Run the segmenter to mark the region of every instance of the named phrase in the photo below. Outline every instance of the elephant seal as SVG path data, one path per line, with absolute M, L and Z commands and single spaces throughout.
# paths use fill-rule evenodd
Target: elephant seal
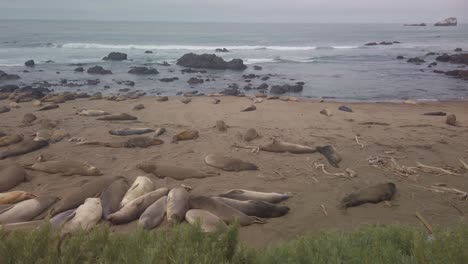
M 320 153 L 327 158 L 328 162 L 333 166 L 337 168 L 339 168 L 339 163 L 342 159 L 340 155 L 338 154 L 333 146 L 329 145 L 322 147 L 319 146 L 316 148 L 319 153 Z
M 265 218 L 280 217 L 288 213 L 290 209 L 289 207 L 285 206 L 278 205 L 267 202 L 261 201 L 249 200 L 241 201 L 228 198 L 220 197 L 212 197 L 212 198 L 236 209 L 240 211 L 249 216 L 253 216 Z
M 99 222 L 102 217 L 102 207 L 100 198 L 87 198 L 84 203 L 76 209 L 73 213 L 69 215 L 69 219 L 64 225 L 62 231 L 62 235 L 74 232 L 80 230 L 88 231 L 92 228 Z
M 28 125 L 35 121 L 37 118 L 34 114 L 30 113 L 26 113 L 23 117 L 22 122 L 24 125 Z
M 39 171 L 51 174 L 61 174 L 64 176 L 78 175 L 87 176 L 99 176 L 103 175 L 102 171 L 96 167 L 91 165 L 86 162 L 77 161 L 73 160 L 62 160 L 58 161 L 48 161 L 36 163 L 31 166 L 25 168 L 32 170 Z
M 158 137 L 166 132 L 166 129 L 163 127 L 159 128 L 155 131 L 155 132 L 153 136 L 154 137 Z
M 133 137 L 128 139 L 124 141 L 116 142 L 107 142 L 91 141 L 87 141 L 79 143 L 77 144 L 80 145 L 90 145 L 107 147 L 114 148 L 147 148 L 151 146 L 160 145 L 164 143 L 162 140 L 154 138 L 143 136 L 136 136 L 138 137 Z
M 96 120 L 107 121 L 118 121 L 133 120 L 137 120 L 138 118 L 129 114 L 125 113 L 121 113 L 123 114 L 108 115 L 97 118 Z
M 102 110 L 84 109 L 80 110 L 75 114 L 82 116 L 93 116 L 91 117 L 102 116 L 109 115 L 111 114 L 107 112 Z
M 124 129 L 119 129 L 109 130 L 109 132 L 111 135 L 124 136 L 135 135 L 139 135 L 152 132 L 156 131 L 150 128 L 122 128 Z
M 210 197 L 202 196 L 191 196 L 189 202 L 189 209 L 200 209 L 208 211 L 219 217 L 221 219 L 228 224 L 233 223 L 238 219 L 242 227 L 243 226 L 250 225 L 256 223 L 262 224 L 267 222 L 259 218 L 252 216 L 248 216 L 240 211 L 234 208 L 214 199 Z
M 168 222 L 173 223 L 178 223 L 183 220 L 186 212 L 187 212 L 190 195 L 185 188 L 179 187 L 171 189 L 168 195 L 167 200 L 167 208 L 166 206 L 167 214 L 167 218 Z
M 390 182 L 388 183 L 380 184 L 365 188 L 350 194 L 344 197 L 339 205 L 343 209 L 350 207 L 357 206 L 366 203 L 378 203 L 382 201 L 386 201 L 391 200 L 396 191 L 396 185 Z
M 12 144 L 14 144 L 22 141 L 24 137 L 20 134 L 11 134 L 13 135 L 8 135 L 1 137 L 0 138 L 0 147 L 8 146 Z
M 128 189 L 128 182 L 126 178 L 122 177 L 119 177 L 107 187 L 103 190 L 100 196 L 103 210 L 103 218 L 105 219 L 111 214 L 119 210 L 121 202 Z
M 197 209 L 190 209 L 192 210 L 188 210 L 185 216 L 185 219 L 189 224 L 194 225 L 199 224 L 202 231 L 203 231 L 208 233 L 217 231 L 219 228 L 223 229 L 227 229 L 227 225 L 217 216 L 208 211 Z
M 249 142 L 258 137 L 259 135 L 255 129 L 253 128 L 249 128 L 245 133 L 243 136 L 243 140 L 247 142 Z
M 448 114 L 444 112 L 427 112 L 422 115 L 433 116 L 445 116 Z
M 215 128 L 220 132 L 226 132 L 228 127 L 226 123 L 224 121 L 220 120 L 218 120 L 217 122 L 216 120 Z
M 125 194 L 121 200 L 119 208 L 123 207 L 129 203 L 130 202 L 139 197 L 155 190 L 155 186 L 153 182 L 148 177 L 144 176 L 138 176 Z
M 199 137 L 199 132 L 195 130 L 188 130 L 181 132 L 173 136 L 172 141 L 172 143 L 175 143 L 179 141 L 182 141 L 196 139 Z
M 317 150 L 314 146 L 314 148 L 308 146 L 291 143 L 290 143 L 275 139 L 273 139 L 273 142 L 267 145 L 261 146 L 260 145 L 260 150 L 261 150 L 269 152 L 282 153 L 287 152 L 295 154 L 315 153 Z
M 257 109 L 255 105 L 252 105 L 240 111 L 243 112 L 253 111 Z
M 53 131 L 49 129 L 39 129 L 35 134 L 35 138 L 32 140 L 37 141 L 49 141 L 52 135 Z
M 193 169 L 180 167 L 181 166 L 161 165 L 157 165 L 151 162 L 144 162 L 135 166 L 146 173 L 151 173 L 160 178 L 172 178 L 176 180 L 183 180 L 191 178 L 203 178 L 217 176 L 221 174 L 214 172 L 205 172 Z
M 43 111 L 55 109 L 60 107 L 58 106 L 60 105 L 53 103 L 46 105 L 36 111 Z
M 258 168 L 255 164 L 242 161 L 243 160 L 223 156 L 219 155 L 211 154 L 206 156 L 204 160 L 207 165 L 220 169 L 227 171 L 234 171 L 239 172 L 237 171 L 252 170 L 257 170 Z
M 13 192 L 0 193 L 0 204 L 14 204 L 25 200 L 32 199 L 36 197 L 34 194 L 28 192 L 22 191 L 11 191 Z
M 28 140 L 20 143 L 1 153 L 0 154 L 0 160 L 29 153 L 37 150 L 49 145 L 47 141 L 40 141 Z
M 144 211 L 152 204 L 158 200 L 162 197 L 167 195 L 169 191 L 167 188 L 161 188 L 156 190 L 139 197 L 130 202 L 118 211 L 112 214 L 107 218 L 111 223 L 116 224 L 124 224 L 139 218 Z
M 283 201 L 288 199 L 292 197 L 292 193 L 270 193 L 253 191 L 247 190 L 238 189 L 234 189 L 222 194 L 220 194 L 217 196 L 233 199 L 242 201 L 249 200 L 262 201 L 271 203 L 275 204 Z
M 0 192 L 8 191 L 26 180 L 27 174 L 23 167 L 22 167 L 18 165 L 14 164 L 7 167 L 0 171 Z
M 11 206 L 10 208 L 3 209 L 0 213 L 0 224 L 16 223 L 30 221 L 43 212 L 58 200 L 56 196 L 40 196 L 33 199 L 27 200 Z
M 97 178 L 90 181 L 83 185 L 78 189 L 71 192 L 66 196 L 59 201 L 54 207 L 51 212 L 51 215 L 54 216 L 60 213 L 71 209 L 76 208 L 82 204 L 83 204 L 86 199 L 92 197 L 96 197 L 108 186 L 116 179 L 116 177 L 110 176 L 105 176 Z
M 131 109 L 134 110 L 140 110 L 145 109 L 145 106 L 142 104 L 138 104 L 136 105 Z
M 57 230 L 73 216 L 70 216 L 74 213 L 75 209 L 71 209 L 69 210 L 68 210 L 58 214 L 55 216 L 51 218 L 50 217 L 49 223 L 51 227 L 51 229 L 54 233 Z
M 155 228 L 161 224 L 164 219 L 165 213 L 166 215 L 167 196 L 163 196 L 147 208 L 140 217 L 139 220 L 139 224 L 142 225 L 144 229 L 148 229 L 149 230 Z

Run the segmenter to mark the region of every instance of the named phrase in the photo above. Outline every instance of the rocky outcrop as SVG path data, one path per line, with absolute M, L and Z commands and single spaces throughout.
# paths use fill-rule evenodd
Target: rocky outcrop
M 239 70 L 243 70 L 247 68 L 241 59 L 234 59 L 230 61 L 226 62 L 223 58 L 219 57 L 214 54 L 206 54 L 198 55 L 193 53 L 189 53 L 184 55 L 177 61 L 177 65 L 194 68 L 218 69 L 222 70 L 223 69 Z
M 78 67 L 74 69 L 74 72 L 84 72 L 84 68 L 82 67 Z
M 159 73 L 156 69 L 152 68 L 142 67 L 134 67 L 128 71 L 129 74 L 146 75 L 158 74 Z
M 260 66 L 255 65 L 254 67 L 253 65 L 253 69 L 256 70 L 260 70 L 264 69 Z
M 171 66 L 167 61 L 165 61 L 161 62 L 163 63 L 157 63 L 157 65 L 162 66 L 166 66 L 164 67 Z
M 404 24 L 404 26 L 427 26 L 427 24 L 425 23 L 422 23 L 418 24 Z
M 200 79 L 193 77 L 191 78 L 186 82 L 192 85 L 199 84 L 203 83 L 205 81 L 202 79 Z
M 396 57 L 398 58 L 396 59 L 400 60 L 405 59 L 405 57 L 401 55 L 400 55 Z
M 107 60 L 118 61 L 127 60 L 127 54 L 118 52 L 112 52 L 107 55 L 109 56 L 104 57 L 103 60 Z
M 25 66 L 30 67 L 34 67 L 35 65 L 35 64 L 34 60 L 29 60 L 25 62 Z
M 11 74 L 8 74 L 2 71 L 0 71 L 0 81 L 4 81 L 15 80 L 20 79 L 20 76 Z
M 396 41 L 383 41 L 379 43 L 375 42 L 370 42 L 363 45 L 367 46 L 371 46 L 384 45 L 388 45 L 399 44 L 402 42 Z
M 107 70 L 100 66 L 96 66 L 89 68 L 87 71 L 88 74 L 100 74 L 102 75 L 111 74 L 113 73 L 109 70 Z
M 165 78 L 159 79 L 159 81 L 164 82 L 172 82 L 180 79 L 177 77 L 173 77 L 171 78 Z
M 459 53 L 461 54 L 456 54 L 452 55 L 444 54 L 440 56 L 437 57 L 436 60 L 442 62 L 449 62 L 457 64 L 464 64 L 468 65 L 468 53 Z
M 449 76 L 451 76 L 465 80 L 468 80 L 468 70 L 454 70 L 450 71 L 446 71 L 445 74 Z
M 463 51 L 462 48 L 457 48 L 453 51 L 458 52 L 462 52 Z
M 363 45 L 368 46 L 375 46 L 379 44 L 376 42 L 370 42 Z
M 241 93 L 238 88 L 230 88 L 226 89 L 222 92 L 221 93 L 227 96 L 239 96 Z
M 225 48 L 218 48 L 214 50 L 216 51 L 214 52 L 224 52 L 225 53 L 230 51 Z
M 208 72 L 205 70 L 194 70 L 190 68 L 186 69 L 182 69 L 181 72 L 182 74 L 187 73 L 197 73 L 204 74 Z
M 425 62 L 426 61 L 420 58 L 416 57 L 415 58 L 411 58 L 406 61 L 409 63 L 420 64 Z
M 152 54 L 153 52 L 154 51 L 148 50 L 143 53 L 148 54 Z
M 304 89 L 303 88 L 304 83 L 300 82 L 299 82 L 294 85 L 284 84 L 286 85 L 273 85 L 270 89 L 270 93 L 275 94 L 283 94 L 287 92 L 291 92 L 295 93 L 300 92 Z
M 457 26 L 457 18 L 453 17 L 449 17 L 451 18 L 448 18 L 442 21 L 440 21 L 434 24 L 434 26 Z

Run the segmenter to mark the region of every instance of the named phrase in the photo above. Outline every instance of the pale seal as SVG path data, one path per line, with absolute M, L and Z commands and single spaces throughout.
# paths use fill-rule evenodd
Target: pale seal
M 151 173 L 160 178 L 172 178 L 176 180 L 183 180 L 191 178 L 204 178 L 208 177 L 219 176 L 220 174 L 216 172 L 205 172 L 194 169 L 177 166 L 168 165 L 160 164 L 155 164 L 152 162 L 144 162 L 135 166 L 141 170 L 147 173 Z
M 186 212 L 185 219 L 189 224 L 194 225 L 199 224 L 202 231 L 207 232 L 214 232 L 220 229 L 227 229 L 227 225 L 217 216 L 208 211 L 197 209 L 192 209 Z
M 327 158 L 328 162 L 333 166 L 337 168 L 339 168 L 339 163 L 340 163 L 342 159 L 340 155 L 338 154 L 333 146 L 329 145 L 322 147 L 320 147 L 320 146 L 316 148 L 319 153 L 320 153 Z
M 149 128 L 122 128 L 124 129 L 119 129 L 109 130 L 109 132 L 111 135 L 124 136 L 135 135 L 139 135 L 147 133 L 153 132 L 156 130 Z
M 182 141 L 196 139 L 199 137 L 199 132 L 195 130 L 188 130 L 181 132 L 173 136 L 172 141 L 174 143 L 179 142 L 177 141 Z
M 166 129 L 163 127 L 159 128 L 155 131 L 155 132 L 153 136 L 154 137 L 158 137 L 166 132 Z
M 1 153 L 0 154 L 0 160 L 29 153 L 40 149 L 46 146 L 48 146 L 48 142 L 46 141 L 41 141 L 27 140 L 15 145 L 11 147 L 7 150 Z
M 22 191 L 10 191 L 12 192 L 0 193 L 0 204 L 13 204 L 26 200 L 31 199 L 37 197 L 33 194 L 28 192 Z
M 257 109 L 255 105 L 252 105 L 240 111 L 242 112 L 246 112 L 253 111 Z
M 140 217 L 139 220 L 139 224 L 142 225 L 144 229 L 152 229 L 158 227 L 162 222 L 166 213 L 167 197 L 168 196 L 163 196 L 147 208 Z
M 84 109 L 77 111 L 77 115 L 84 116 L 93 116 L 91 117 L 102 116 L 109 115 L 111 114 L 107 112 L 102 110 Z
M 0 224 L 17 223 L 21 222 L 30 221 L 43 212 L 53 204 L 57 201 L 57 197 L 53 196 L 39 196 L 39 197 L 21 202 L 11 206 L 10 208 L 4 209 L 0 212 Z
M 273 193 L 261 192 L 246 190 L 238 189 L 234 189 L 229 191 L 222 194 L 219 194 L 218 196 L 242 201 L 249 200 L 263 201 L 276 204 L 292 197 L 292 193 Z
M 295 154 L 313 153 L 317 151 L 316 147 L 311 147 L 303 145 L 285 142 L 277 139 L 273 139 L 273 142 L 269 144 L 262 146 L 260 146 L 260 150 L 261 150 L 269 152 L 282 153 L 287 152 Z
M 65 234 L 81 230 L 87 231 L 94 227 L 99 222 L 102 217 L 102 207 L 100 198 L 87 198 L 84 203 L 80 206 L 69 216 L 70 220 L 65 223 L 62 230 L 62 234 Z
M 111 223 L 116 224 L 124 224 L 139 218 L 144 211 L 152 204 L 158 200 L 162 197 L 167 195 L 169 191 L 167 188 L 161 188 L 156 190 L 139 197 L 135 199 L 126 205 L 117 212 L 112 214 L 107 218 Z
M 128 182 L 126 178 L 122 177 L 119 177 L 107 187 L 103 190 L 100 196 L 103 210 L 103 218 L 105 219 L 111 214 L 119 210 L 121 202 L 128 189 Z
M 223 156 L 214 154 L 211 154 L 206 156 L 204 160 L 207 165 L 220 169 L 227 171 L 234 171 L 239 172 L 237 171 L 252 170 L 257 170 L 258 168 L 255 164 L 242 161 L 243 160 Z
M 265 218 L 280 217 L 288 213 L 290 209 L 289 207 L 285 206 L 278 205 L 263 201 L 247 200 L 243 201 L 222 197 L 211 197 L 216 200 L 224 203 L 240 211 L 249 216 L 253 216 Z
M 395 184 L 390 182 L 391 183 L 378 184 L 355 192 L 348 195 L 343 198 L 340 204 L 341 208 L 346 208 L 360 205 L 366 203 L 378 203 L 382 201 L 386 201 L 391 200 L 396 191 L 396 187 Z
M 242 226 L 250 225 L 256 223 L 262 224 L 267 222 L 263 220 L 253 216 L 248 216 L 240 211 L 234 208 L 214 199 L 210 197 L 202 196 L 191 196 L 189 202 L 189 209 L 199 209 L 208 211 L 217 216 L 221 219 L 228 224 L 234 223 L 237 219 Z
M 7 167 L 0 171 L 0 192 L 8 191 L 26 180 L 27 174 L 23 167 L 22 167 L 18 165 L 14 164 Z
M 167 218 L 168 222 L 173 223 L 178 223 L 183 220 L 186 213 L 188 209 L 188 204 L 190 196 L 186 189 L 181 187 L 176 187 L 171 190 L 168 195 L 167 202 Z
M 139 197 L 155 190 L 155 186 L 151 179 L 145 176 L 138 176 L 123 197 L 120 203 L 120 207 L 124 207 L 126 205 L 130 202 Z
M 123 114 L 107 115 L 103 116 L 96 119 L 96 120 L 107 121 L 116 121 L 133 120 L 137 120 L 137 117 L 131 115 L 126 113 L 121 113 Z
M 78 175 L 87 176 L 98 176 L 103 175 L 102 171 L 96 167 L 91 165 L 86 162 L 77 161 L 73 160 L 61 160 L 57 161 L 48 161 L 36 163 L 31 166 L 25 167 L 31 170 L 39 171 L 51 174 L 60 174 L 64 176 Z
M 10 134 L 12 135 L 8 135 L 1 137 L 0 138 L 0 147 L 8 146 L 12 144 L 14 144 L 20 142 L 24 139 L 23 135 L 19 134 Z
M 36 111 L 43 111 L 55 109 L 59 108 L 59 105 L 54 103 L 53 103 L 46 105 Z

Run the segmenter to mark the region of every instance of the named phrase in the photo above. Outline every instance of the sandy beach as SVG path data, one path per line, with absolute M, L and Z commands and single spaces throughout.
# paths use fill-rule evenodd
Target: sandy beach
M 246 244 L 257 247 L 291 239 L 303 234 L 329 229 L 346 230 L 369 224 L 400 224 L 422 226 L 414 212 L 419 212 L 435 227 L 449 227 L 467 219 L 468 203 L 449 191 L 437 192 L 430 186 L 443 183 L 445 187 L 468 191 L 467 171 L 458 159 L 468 162 L 468 101 L 408 104 L 400 103 L 347 103 L 308 101 L 290 102 L 267 100 L 256 104 L 257 110 L 250 112 L 239 111 L 252 104 L 252 99 L 224 96 L 219 104 L 211 104 L 212 97 L 193 97 L 190 103 L 182 104 L 179 97 L 170 97 L 168 102 L 157 102 L 153 96 L 119 102 L 82 99 L 64 102 L 58 109 L 38 112 L 30 103 L 20 103 L 20 108 L 0 114 L 0 131 L 6 134 L 21 133 L 28 138 L 41 128 L 40 120 L 47 119 L 58 121 L 57 129 L 63 129 L 73 137 L 102 141 L 117 141 L 126 138 L 108 134 L 110 129 L 133 127 L 166 128 L 167 132 L 160 137 L 164 144 L 147 148 L 118 149 L 95 146 L 81 146 L 66 139 L 34 152 L 0 161 L 0 169 L 12 163 L 32 164 L 40 154 L 46 160 L 70 159 L 87 162 L 101 169 L 105 175 L 123 175 L 131 181 L 144 173 L 135 167 L 143 161 L 153 160 L 157 163 L 194 168 L 204 171 L 217 171 L 203 163 L 205 155 L 216 153 L 241 159 L 258 165 L 259 171 L 227 172 L 216 170 L 222 174 L 216 177 L 179 181 L 172 179 L 160 179 L 148 174 L 158 187 L 185 185 L 191 186 L 194 194 L 212 195 L 236 188 L 270 192 L 293 192 L 295 196 L 282 203 L 292 209 L 283 217 L 269 219 L 267 224 L 241 227 L 240 237 Z M 53 194 L 62 197 L 97 176 L 65 176 L 29 171 L 30 180 L 13 188 L 39 194 Z M 333 145 L 343 158 L 339 168 L 332 167 L 320 153 L 308 154 L 281 154 L 262 151 L 254 153 L 247 149 L 233 147 L 233 145 L 258 146 L 270 143 L 272 138 L 310 146 Z M 396 183 L 397 191 L 390 207 L 384 203 L 363 205 L 343 211 L 337 207 L 345 195 L 367 186 L 390 181 Z M 76 115 L 78 109 L 94 109 L 117 113 L 128 113 L 137 117 L 138 121 L 99 121 L 94 117 Z M 394 173 L 387 165 L 391 163 L 391 156 L 400 166 L 415 167 L 418 163 L 447 169 L 455 175 L 441 174 L 419 169 L 408 177 Z M 172 136 L 187 129 L 199 130 L 199 139 L 171 143 Z M 356 172 L 357 176 L 352 178 L 330 177 L 315 167 L 314 162 L 324 164 L 329 173 L 344 172 L 348 168 Z M 445 116 L 427 116 L 422 113 L 439 111 L 457 115 L 458 126 L 445 125 Z M 255 128 L 261 137 L 245 143 L 241 135 L 249 128 Z M 25 113 L 33 113 L 39 118 L 30 125 L 24 126 L 21 121 Z M 223 120 L 229 127 L 227 132 L 220 132 L 214 127 L 217 120 Z M 133 223 L 111 228 L 116 231 L 133 230 L 137 225 Z M 379 167 L 368 163 L 371 157 L 380 157 L 386 164 Z M 338 111 L 340 105 L 346 105 L 353 109 L 353 113 Z M 333 116 L 326 116 L 319 113 L 324 108 L 330 109 Z M 132 110 L 134 106 L 141 103 L 146 107 L 141 110 Z M 363 148 L 354 140 L 356 135 Z M 1 147 L 0 152 L 13 146 Z

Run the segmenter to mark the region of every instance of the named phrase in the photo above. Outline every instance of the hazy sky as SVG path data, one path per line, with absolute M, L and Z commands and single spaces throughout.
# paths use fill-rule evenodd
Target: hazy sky
M 452 16 L 456 16 L 460 22 L 468 22 L 468 0 L 237 0 L 233 1 L 223 0 L 10 0 L 0 0 L 0 18 L 63 19 L 106 20 L 192 21 L 217 22 L 316 22 L 323 23 L 336 22 L 405 23 L 427 22 L 431 23 Z

